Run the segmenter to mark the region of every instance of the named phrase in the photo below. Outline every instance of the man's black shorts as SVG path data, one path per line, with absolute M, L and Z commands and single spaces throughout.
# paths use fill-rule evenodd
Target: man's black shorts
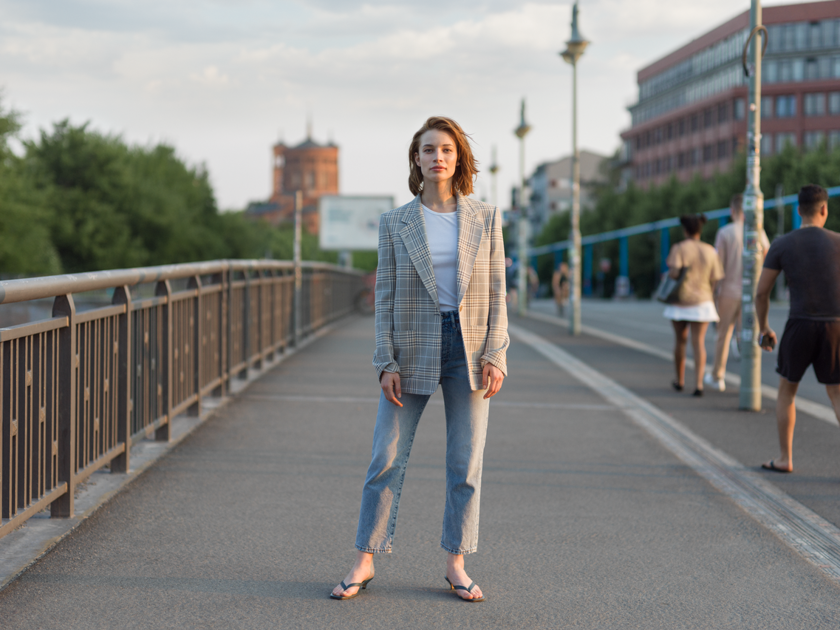
M 778 355 L 777 372 L 788 381 L 797 382 L 801 380 L 809 365 L 813 364 L 817 379 L 821 383 L 827 385 L 840 384 L 840 321 L 820 321 L 801 319 L 788 319 L 779 347 Z

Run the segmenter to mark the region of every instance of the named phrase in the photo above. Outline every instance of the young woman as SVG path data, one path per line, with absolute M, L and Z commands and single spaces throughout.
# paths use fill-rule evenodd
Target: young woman
M 676 304 L 667 306 L 663 315 L 672 321 L 676 339 L 674 354 L 676 379 L 671 385 L 678 391 L 682 391 L 684 387 L 687 342 L 690 328 L 695 364 L 695 378 L 696 388 L 693 395 L 699 397 L 703 395 L 703 381 L 706 360 L 705 337 L 709 322 L 717 322 L 719 318 L 713 300 L 713 291 L 716 283 L 724 277 L 723 269 L 716 251 L 711 245 L 701 242 L 700 234 L 706 219 L 704 215 L 683 215 L 680 220 L 686 238 L 672 247 L 666 262 L 671 278 L 678 278 L 682 269 L 687 269 L 679 294 L 680 301 Z
M 374 577 L 373 554 L 391 552 L 399 501 L 405 470 L 417 424 L 430 396 L 441 385 L 444 397 L 447 438 L 446 463 L 446 497 L 441 545 L 447 552 L 446 580 L 458 596 L 472 603 L 485 600 L 481 590 L 464 571 L 464 555 L 476 552 L 483 455 L 490 398 L 498 392 L 506 375 L 506 351 L 509 344 L 505 298 L 505 267 L 501 215 L 497 208 L 468 198 L 477 170 L 466 134 L 454 120 L 433 116 L 415 133 L 409 149 L 409 187 L 416 199 L 381 216 L 375 301 L 376 348 L 373 361 L 382 389 L 373 439 L 372 458 L 364 485 L 356 540 L 357 560 L 344 581 L 331 592 L 332 599 L 354 598 Z

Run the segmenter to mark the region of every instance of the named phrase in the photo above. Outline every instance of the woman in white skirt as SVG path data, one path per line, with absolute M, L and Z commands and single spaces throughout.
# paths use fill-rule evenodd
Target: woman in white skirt
M 678 278 L 682 269 L 687 268 L 679 293 L 679 302 L 667 306 L 663 315 L 672 321 L 675 334 L 674 356 L 676 379 L 671 385 L 678 391 L 683 391 L 685 380 L 686 348 L 690 329 L 695 362 L 695 372 L 696 388 L 693 395 L 699 397 L 703 395 L 703 381 L 706 360 L 705 337 L 709 323 L 719 321 L 713 298 L 714 285 L 725 276 L 716 250 L 712 246 L 701 241 L 700 234 L 706 221 L 705 215 L 683 215 L 680 220 L 686 238 L 672 247 L 666 262 L 671 278 Z

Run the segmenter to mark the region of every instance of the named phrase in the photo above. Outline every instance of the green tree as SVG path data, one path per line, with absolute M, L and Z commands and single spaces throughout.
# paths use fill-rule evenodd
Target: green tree
M 4 108 L 0 100 L 0 273 L 7 276 L 53 274 L 61 271 L 58 255 L 51 241 L 49 227 L 51 216 L 48 203 L 48 197 L 40 187 L 22 159 L 15 155 L 9 147 L 9 140 L 18 134 L 20 127 L 19 115 Z

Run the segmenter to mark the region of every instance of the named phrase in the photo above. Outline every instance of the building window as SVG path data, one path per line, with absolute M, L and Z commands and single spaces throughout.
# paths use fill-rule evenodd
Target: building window
M 777 133 L 775 141 L 775 152 L 778 153 L 784 150 L 784 148 L 788 145 L 796 146 L 796 133 Z
M 816 58 L 808 58 L 805 63 L 805 80 L 815 80 L 819 79 L 819 69 L 818 64 Z
M 692 133 L 698 131 L 699 125 L 699 115 L 695 114 L 691 116 L 690 121 L 690 129 Z
M 729 112 L 728 103 L 725 102 L 718 105 L 717 118 L 719 124 L 727 121 Z
M 829 132 L 828 137 L 828 144 L 829 148 L 833 150 L 840 146 L 840 131 L 834 131 Z
M 717 159 L 720 160 L 727 158 L 729 154 L 728 151 L 729 146 L 727 140 L 722 140 L 717 143 Z
M 315 173 L 310 171 L 306 173 L 306 188 L 311 190 L 315 188 Z
M 761 141 L 761 153 L 765 155 L 771 155 L 773 146 L 773 138 L 772 134 L 762 134 Z
M 661 143 L 662 139 L 662 129 L 660 128 L 656 128 L 654 132 L 654 143 L 657 144 L 657 145 Z
M 828 94 L 828 110 L 831 115 L 836 115 L 840 114 L 840 92 L 832 92 Z
M 666 140 L 670 140 L 673 138 L 674 132 L 674 127 L 673 123 L 669 123 L 666 127 Z
M 784 95 L 782 96 L 777 96 L 775 104 L 775 113 L 777 118 L 796 117 L 796 95 Z
M 732 137 L 731 147 L 732 147 L 731 151 L 734 156 L 738 151 L 739 149 L 739 139 L 736 135 Z
M 822 44 L 822 31 L 821 26 L 819 22 L 810 22 L 810 31 L 809 36 L 810 42 L 810 48 L 813 50 L 819 49 Z
M 804 80 L 804 73 L 805 63 L 804 59 L 794 59 L 792 62 L 792 77 L 793 81 L 800 82 Z
M 300 174 L 298 173 L 294 173 L 291 177 L 291 189 L 296 190 L 300 188 L 301 180 Z
M 773 96 L 761 96 L 761 118 L 772 118 L 773 114 Z
M 832 59 L 829 57 L 821 57 L 818 59 L 819 69 L 819 79 L 828 79 L 832 78 Z
M 824 131 L 809 131 L 804 133 L 804 145 L 807 150 L 812 150 L 816 149 L 823 143 L 824 139 Z
M 739 98 L 734 100 L 734 118 L 737 120 L 743 120 L 745 115 L 745 102 L 743 98 Z
M 764 62 L 762 68 L 762 82 L 771 83 L 777 82 L 778 78 L 778 63 L 774 60 L 769 60 L 771 61 Z
M 713 158 L 713 144 L 706 144 L 703 148 L 703 162 L 706 163 L 711 162 Z
M 685 135 L 686 129 L 686 123 L 685 119 L 680 119 L 678 122 L 678 134 L 680 137 Z
M 805 116 L 821 116 L 825 115 L 825 97 L 824 93 L 811 93 L 804 95 L 804 112 Z
M 840 57 L 836 57 L 832 61 L 833 65 L 833 69 L 832 78 L 840 78 Z
M 713 123 L 713 113 L 711 108 L 706 108 L 703 113 L 703 124 L 704 128 L 710 128 Z
M 796 50 L 803 50 L 807 49 L 809 29 L 809 24 L 804 22 L 801 22 L 794 24 L 795 32 Z

